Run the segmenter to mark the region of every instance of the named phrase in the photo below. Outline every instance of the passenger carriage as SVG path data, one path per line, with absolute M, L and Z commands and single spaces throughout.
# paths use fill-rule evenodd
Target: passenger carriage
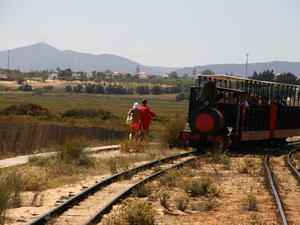
M 180 135 L 181 141 L 187 141 L 189 146 L 198 148 L 206 144 L 216 143 L 223 146 L 236 145 L 244 142 L 253 141 L 284 142 L 287 137 L 300 136 L 300 109 L 299 104 L 300 97 L 299 86 L 272 82 L 254 80 L 240 77 L 221 75 L 199 75 L 198 86 L 190 87 L 188 122 L 185 128 Z

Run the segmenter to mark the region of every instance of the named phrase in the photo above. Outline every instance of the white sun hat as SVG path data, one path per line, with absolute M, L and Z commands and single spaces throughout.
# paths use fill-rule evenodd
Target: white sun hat
M 134 103 L 133 105 L 133 109 L 136 109 L 140 106 L 139 103 Z

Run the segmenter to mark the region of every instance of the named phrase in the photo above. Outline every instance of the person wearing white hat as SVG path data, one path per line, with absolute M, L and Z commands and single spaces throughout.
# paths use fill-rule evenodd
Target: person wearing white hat
M 138 109 L 140 105 L 138 104 L 140 103 L 134 103 L 131 109 L 130 109 L 128 113 L 128 117 L 127 117 L 129 120 L 130 135 L 129 136 L 131 140 L 132 136 L 136 136 L 140 130 L 140 119 L 141 117 L 139 109 Z

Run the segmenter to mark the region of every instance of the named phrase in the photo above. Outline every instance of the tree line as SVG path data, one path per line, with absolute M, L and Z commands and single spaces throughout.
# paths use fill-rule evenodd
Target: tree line
M 180 93 L 182 90 L 182 86 L 178 85 L 173 86 L 163 87 L 159 85 L 150 86 L 148 85 L 140 85 L 136 87 L 127 87 L 122 85 L 112 84 L 107 85 L 95 84 L 88 84 L 84 86 L 84 85 L 79 84 L 74 86 L 69 85 L 65 87 L 65 91 L 70 93 L 71 92 L 79 93 L 98 94 L 129 94 L 127 95 L 133 94 L 146 95 L 151 94 L 155 95 L 166 94 Z
M 282 83 L 298 85 L 300 85 L 300 82 L 295 75 L 289 72 L 283 73 L 276 75 L 275 75 L 273 70 L 265 70 L 265 71 L 258 73 L 255 70 L 253 74 L 250 78 L 252 79 L 266 81 Z

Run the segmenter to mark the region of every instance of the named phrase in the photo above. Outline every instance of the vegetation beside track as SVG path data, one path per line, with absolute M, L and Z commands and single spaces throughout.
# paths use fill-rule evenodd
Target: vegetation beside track
M 133 193 L 133 197 L 145 201 L 149 202 L 156 211 L 155 220 L 155 224 L 161 225 L 178 224 L 191 225 L 196 223 L 211 224 L 276 224 L 276 208 L 273 203 L 273 200 L 265 185 L 264 176 L 261 158 L 252 156 L 240 157 L 230 157 L 226 155 L 217 153 L 213 150 L 204 156 L 181 169 L 172 170 L 153 181 L 142 186 Z M 122 212 L 119 205 L 100 224 L 108 225 L 107 221 L 112 221 L 116 218 L 122 217 Z M 133 219 L 139 213 L 132 211 L 130 215 Z M 127 224 L 135 224 L 133 223 L 124 223 Z

